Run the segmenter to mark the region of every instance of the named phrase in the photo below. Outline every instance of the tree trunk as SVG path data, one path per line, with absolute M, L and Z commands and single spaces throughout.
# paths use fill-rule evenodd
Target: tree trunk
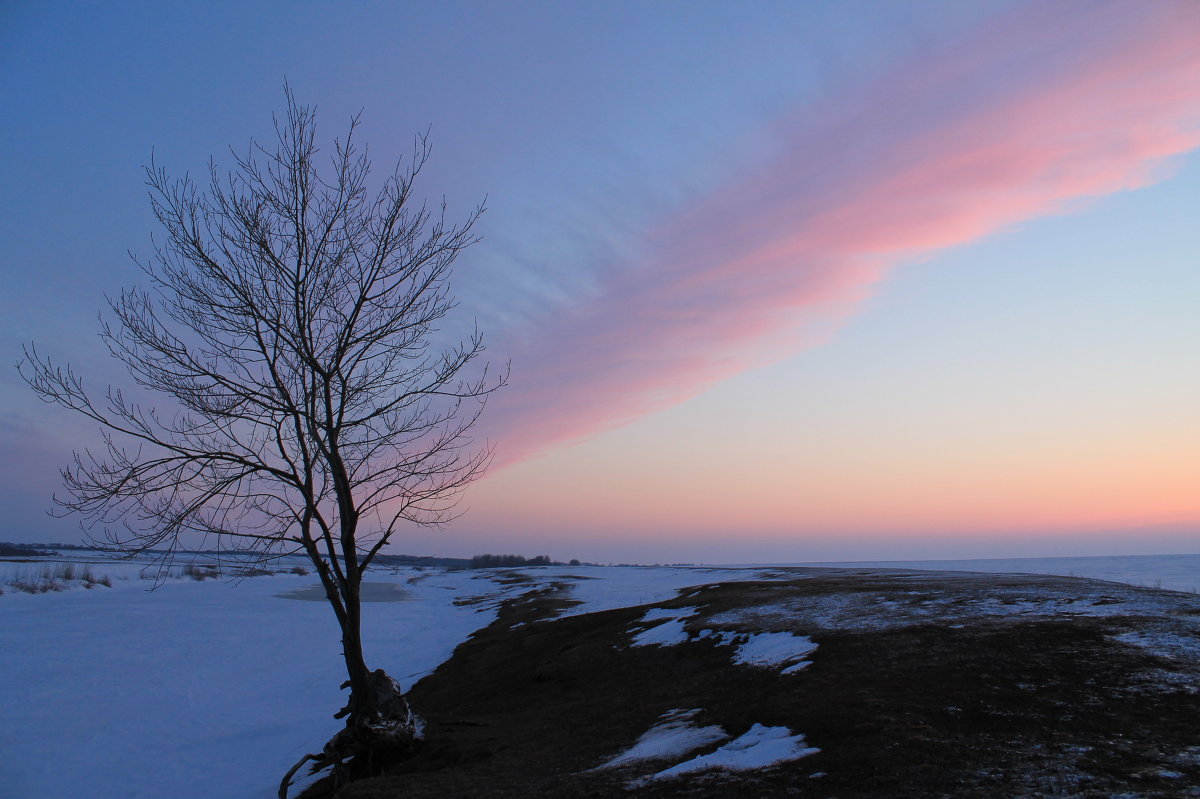
M 345 617 L 342 627 L 343 652 L 347 670 L 350 695 L 344 712 L 347 716 L 346 728 L 338 737 L 346 738 L 351 750 L 348 754 L 383 753 L 395 754 L 410 747 L 416 735 L 417 720 L 404 696 L 401 686 L 382 669 L 368 670 L 363 653 L 361 633 L 361 603 L 360 584 L 356 581 L 347 586 L 345 601 Z
M 307 762 L 312 761 L 312 773 L 331 767 L 334 787 L 356 779 L 374 775 L 406 753 L 414 743 L 418 732 L 418 719 L 411 709 L 398 682 L 380 668 L 372 672 L 367 668 L 362 650 L 360 594 L 358 584 L 346 588 L 343 595 L 345 614 L 339 617 L 342 633 L 343 652 L 348 678 L 343 687 L 349 687 L 350 693 L 347 704 L 335 717 L 346 717 L 346 726 L 325 744 L 321 753 L 304 755 L 284 776 L 278 792 L 279 799 L 286 799 L 292 777 Z
M 370 671 L 366 665 L 362 649 L 361 626 L 360 590 L 358 585 L 351 584 L 347 586 L 345 601 L 345 618 L 342 624 L 342 642 L 344 659 L 347 671 L 350 694 L 346 708 L 348 712 L 347 727 L 354 727 L 361 723 L 374 721 L 378 714 L 370 688 Z

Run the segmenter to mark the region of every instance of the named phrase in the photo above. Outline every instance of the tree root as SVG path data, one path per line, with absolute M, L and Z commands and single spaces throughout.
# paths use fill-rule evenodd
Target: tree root
M 352 715 L 345 728 L 336 733 L 324 746 L 319 754 L 308 753 L 294 764 L 282 779 L 278 794 L 279 799 L 285 799 L 293 777 L 307 762 L 312 761 L 311 775 L 331 767 L 334 787 L 361 777 L 373 774 L 377 766 L 383 766 L 409 751 L 417 737 L 418 722 L 397 683 L 381 669 L 370 674 L 373 704 L 376 710 L 372 718 L 366 719 Z M 335 717 L 348 715 L 345 709 Z
M 304 756 L 292 766 L 282 779 L 278 792 L 278 799 L 287 799 L 287 791 L 291 784 L 292 778 L 295 774 L 307 761 L 311 760 L 318 761 L 322 759 L 321 755 L 310 754 Z

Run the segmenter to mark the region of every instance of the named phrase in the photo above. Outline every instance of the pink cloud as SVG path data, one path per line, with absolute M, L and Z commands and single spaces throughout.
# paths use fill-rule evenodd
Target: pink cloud
M 584 302 L 555 309 L 493 348 L 513 355 L 513 384 L 489 408 L 485 432 L 498 444 L 500 463 L 518 461 L 558 442 L 577 440 L 685 400 L 727 377 L 815 342 L 831 320 L 847 314 L 889 268 L 904 260 L 974 241 L 1022 221 L 1063 211 L 1082 200 L 1146 185 L 1161 177 L 1168 158 L 1200 147 L 1200 3 L 1148 2 L 1039 4 L 1013 12 L 940 52 L 932 53 L 845 98 L 820 119 L 821 109 L 808 109 L 776 124 L 777 152 L 764 163 L 642 232 L 643 262 L 622 265 Z

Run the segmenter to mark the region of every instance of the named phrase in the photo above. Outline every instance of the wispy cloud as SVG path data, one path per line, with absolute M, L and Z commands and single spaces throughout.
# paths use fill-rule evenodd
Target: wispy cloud
M 485 432 L 498 444 L 501 463 L 520 460 L 558 442 L 580 439 L 688 398 L 723 379 L 811 342 L 828 320 L 844 316 L 888 269 L 906 260 L 968 243 L 1025 220 L 1070 209 L 1074 202 L 1148 184 L 1162 177 L 1170 158 L 1200 145 L 1200 3 L 1147 1 L 1118 3 L 1039 3 L 1018 9 L 946 48 L 903 66 L 871 85 L 777 122 L 769 137 L 778 145 L 764 163 L 641 231 L 639 263 L 618 264 L 585 300 L 557 306 L 535 322 L 507 333 L 495 349 L 513 355 L 513 383 L 489 408 Z

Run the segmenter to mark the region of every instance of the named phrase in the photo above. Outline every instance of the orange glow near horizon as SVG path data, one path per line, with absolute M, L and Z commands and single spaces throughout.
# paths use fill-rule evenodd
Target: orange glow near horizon
M 758 430 L 746 419 L 718 432 L 676 421 L 668 411 L 580 445 L 501 470 L 471 489 L 471 515 L 494 529 L 599 534 L 625 538 L 650 530 L 662 541 L 740 535 L 783 541 L 819 534 L 867 534 L 879 538 L 901 538 L 917 532 L 926 537 L 966 538 L 1004 533 L 1105 530 L 1200 521 L 1200 428 L 1169 417 L 1120 427 L 1107 418 L 1065 420 L 1056 427 L 1010 418 L 987 430 L 949 419 L 939 431 L 914 418 L 897 430 L 832 413 L 793 432 Z

